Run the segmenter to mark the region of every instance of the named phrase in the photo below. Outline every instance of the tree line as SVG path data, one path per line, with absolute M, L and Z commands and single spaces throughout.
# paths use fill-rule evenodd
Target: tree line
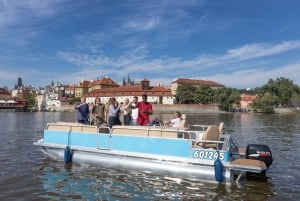
M 275 80 L 271 79 L 264 85 L 251 90 L 231 88 L 226 87 L 214 89 L 208 86 L 195 86 L 191 84 L 187 84 L 179 85 L 177 89 L 176 95 L 176 99 L 177 103 L 188 104 L 218 104 L 223 111 L 228 111 L 234 107 L 232 106 L 239 106 L 241 99 L 241 94 L 243 93 L 251 95 L 256 95 L 256 100 L 250 105 L 254 110 L 258 110 L 265 113 L 273 113 L 275 107 L 298 107 L 300 104 L 300 87 L 292 82 L 294 81 L 281 77 Z

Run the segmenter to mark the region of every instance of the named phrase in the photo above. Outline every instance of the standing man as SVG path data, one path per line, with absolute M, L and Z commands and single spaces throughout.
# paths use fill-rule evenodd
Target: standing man
M 88 124 L 89 110 L 89 106 L 86 102 L 86 97 L 84 96 L 81 97 L 81 102 L 75 105 L 75 109 L 78 111 L 77 114 L 77 119 L 78 123 L 87 124 Z
M 137 125 L 138 111 L 138 99 L 136 95 L 135 97 L 134 95 L 133 100 L 131 104 L 131 125 Z
M 147 100 L 147 96 L 148 95 L 144 94 L 142 96 L 142 101 L 140 102 L 138 102 L 138 116 L 137 123 L 140 125 L 148 125 L 150 122 L 149 116 L 152 115 L 153 112 L 151 102 L 150 104 Z
M 129 99 L 127 98 L 125 98 L 124 103 L 123 109 L 124 121 L 123 120 L 125 126 L 126 125 L 130 125 L 131 119 L 131 114 L 132 110 L 130 102 L 129 104 Z

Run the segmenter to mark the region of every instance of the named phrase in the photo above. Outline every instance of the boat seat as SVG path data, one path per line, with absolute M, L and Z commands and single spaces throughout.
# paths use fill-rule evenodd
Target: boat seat
M 187 123 L 186 118 L 186 114 L 182 114 L 181 116 L 181 120 L 179 128 L 183 128 L 182 129 L 187 127 L 188 126 Z
M 113 126 L 111 130 L 111 134 L 128 135 L 153 137 L 172 138 L 181 138 L 188 139 L 190 138 L 187 132 L 184 132 L 183 130 L 173 127 L 162 127 L 144 126 Z
M 95 126 L 86 125 L 75 123 L 70 123 L 58 122 L 56 123 L 49 123 L 47 126 L 47 130 L 65 131 L 78 132 L 96 133 L 97 133 L 97 127 Z
M 220 122 L 219 127 L 219 132 L 220 134 L 224 134 L 223 130 L 224 128 L 224 122 Z
M 58 125 L 54 123 L 49 124 L 51 123 L 48 124 L 46 129 L 49 130 L 64 131 L 70 131 L 71 127 L 70 125 Z
M 202 139 L 202 140 L 195 143 L 196 145 L 196 146 L 204 148 L 217 148 L 217 142 L 211 142 L 214 141 L 218 141 L 219 139 L 219 126 L 215 125 L 209 125 L 208 127 L 203 134 Z M 205 141 L 209 141 L 210 142 L 205 142 Z
M 72 132 L 82 132 L 93 133 L 97 133 L 97 126 L 88 126 L 82 125 L 84 126 L 78 125 L 80 126 L 72 126 Z
M 144 136 L 148 136 L 148 132 L 149 128 L 141 126 L 121 126 L 115 125 L 117 126 L 113 126 L 111 130 L 111 134 L 118 134 L 127 135 Z

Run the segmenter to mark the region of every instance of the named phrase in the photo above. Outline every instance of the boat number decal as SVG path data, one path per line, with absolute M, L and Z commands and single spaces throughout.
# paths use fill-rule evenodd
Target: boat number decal
M 207 159 L 211 159 L 211 160 L 215 159 L 214 160 L 218 158 L 218 153 L 215 151 L 208 151 L 200 150 L 196 150 L 193 155 L 194 158 Z M 224 153 L 222 152 L 220 153 L 219 154 L 219 159 L 222 160 L 224 159 Z

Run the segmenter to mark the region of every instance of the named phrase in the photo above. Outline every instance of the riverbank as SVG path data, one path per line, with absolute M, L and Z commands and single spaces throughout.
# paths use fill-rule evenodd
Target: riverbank
M 190 114 L 195 113 L 193 114 L 206 113 L 224 113 L 224 111 L 219 110 L 219 109 L 218 105 L 213 104 L 209 105 L 195 104 L 153 104 L 153 113 L 155 114 L 172 113 L 176 111 L 180 111 L 182 113 L 186 113 Z M 56 108 L 52 111 L 59 112 L 75 112 L 74 105 L 63 105 L 65 106 L 58 108 Z
M 280 114 L 295 113 L 300 112 L 300 110 L 296 108 L 275 108 L 274 111 L 275 109 L 275 113 Z
M 214 104 L 207 105 L 197 104 L 153 104 L 153 113 L 156 114 L 160 114 L 173 113 L 176 111 L 180 111 L 178 112 L 189 114 L 218 113 L 228 113 L 220 110 L 218 105 Z M 295 113 L 300 112 L 300 110 L 295 108 L 276 108 L 274 109 L 276 114 L 280 114 Z M 74 110 L 74 105 L 64 105 L 64 106 L 57 108 L 54 109 L 53 112 L 76 112 L 75 108 Z

